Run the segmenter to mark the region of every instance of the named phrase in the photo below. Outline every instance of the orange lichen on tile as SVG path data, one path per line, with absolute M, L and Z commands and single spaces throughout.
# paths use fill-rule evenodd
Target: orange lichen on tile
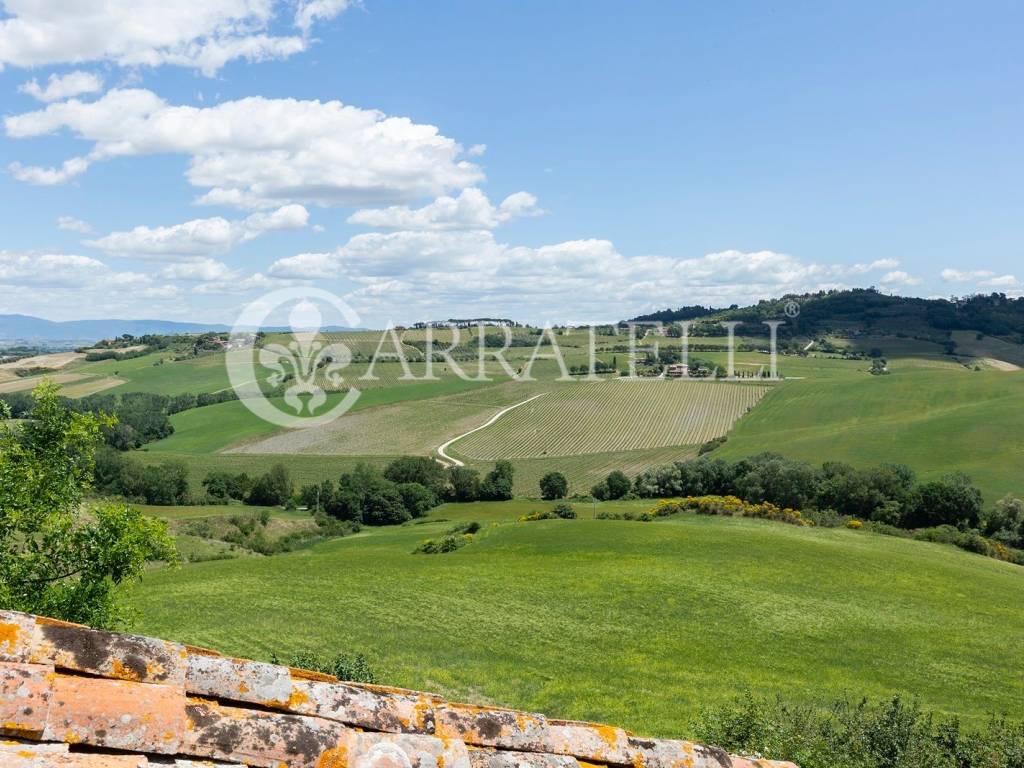
M 25 663 L 30 660 L 33 642 L 33 636 L 36 629 L 35 617 L 15 612 L 0 611 L 0 661 Z
M 8 611 L 0 611 L 0 735 L 20 740 L 0 743 L 1 768 L 145 768 L 149 766 L 263 768 L 748 768 L 796 768 L 791 764 L 731 756 L 721 750 L 685 741 L 639 738 L 611 725 L 550 719 L 536 713 L 447 702 L 438 695 L 392 687 L 339 681 L 333 676 L 250 660 L 226 657 L 215 651 L 145 637 L 122 635 Z
M 326 718 L 376 731 L 389 732 L 411 732 L 432 733 L 434 724 L 431 708 L 420 698 L 405 692 L 399 693 L 389 692 L 379 688 L 369 688 L 346 683 L 296 679 L 292 682 L 293 690 L 288 709 L 297 712 Z
M 45 730 L 51 697 L 51 675 L 54 669 L 50 666 L 13 663 L 1 663 L 0 668 L 0 731 L 3 735 L 27 738 L 39 738 Z
M 339 749 L 349 751 L 354 732 L 339 723 L 317 718 L 231 707 L 199 700 L 190 700 L 185 708 L 189 723 L 182 750 L 188 754 L 240 762 L 261 768 L 276 768 L 282 764 L 291 768 L 317 768 L 326 755 L 336 755 Z
M 52 694 L 44 739 L 130 751 L 161 754 L 174 754 L 178 752 L 185 725 L 185 695 L 182 688 L 117 680 L 58 675 L 53 682 Z
M 542 751 L 569 755 L 590 761 L 620 765 L 633 765 L 633 752 L 629 749 L 629 735 L 622 729 L 609 726 L 571 721 L 550 721 L 546 730 Z

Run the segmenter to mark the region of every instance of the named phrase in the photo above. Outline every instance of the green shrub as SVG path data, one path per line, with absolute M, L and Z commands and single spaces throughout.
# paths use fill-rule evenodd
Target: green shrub
M 363 654 L 359 653 L 338 653 L 330 657 L 310 651 L 301 651 L 290 654 L 284 661 L 274 652 L 271 657 L 271 663 L 312 671 L 334 676 L 340 680 L 373 684 L 378 682 L 377 677 Z
M 448 534 L 440 539 L 434 540 L 427 540 L 421 543 L 413 552 L 415 554 L 440 554 L 452 552 L 468 544 L 473 534 Z
M 814 705 L 794 705 L 777 698 L 753 697 L 748 694 L 703 712 L 692 730 L 696 738 L 734 752 L 794 761 L 803 768 L 1020 768 L 1024 763 L 1024 723 L 993 716 L 981 729 L 966 729 L 955 719 L 939 720 L 922 710 L 915 700 L 907 701 L 899 696 L 876 702 L 846 699 Z
M 564 503 L 558 503 L 552 509 L 552 513 L 557 517 L 563 519 L 576 519 L 576 513 L 574 509 L 570 504 Z

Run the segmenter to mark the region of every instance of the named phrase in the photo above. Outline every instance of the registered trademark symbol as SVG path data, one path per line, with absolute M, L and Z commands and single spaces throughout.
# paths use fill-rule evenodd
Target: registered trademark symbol
M 796 318 L 800 313 L 800 305 L 796 301 L 790 300 L 785 305 L 784 312 L 788 318 Z

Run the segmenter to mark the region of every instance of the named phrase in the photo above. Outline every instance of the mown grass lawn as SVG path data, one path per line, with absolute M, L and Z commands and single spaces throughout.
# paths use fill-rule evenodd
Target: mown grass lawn
M 691 516 L 649 523 L 589 519 L 594 507 L 578 506 L 581 519 L 517 523 L 518 516 L 542 507 L 542 502 L 520 501 L 502 504 L 447 505 L 434 511 L 439 522 L 380 529 L 285 555 L 203 563 L 149 573 L 132 594 L 140 631 L 261 659 L 299 649 L 364 652 L 385 682 L 465 699 L 539 710 L 558 716 L 609 721 L 664 736 L 687 735 L 687 722 L 699 709 L 747 689 L 802 700 L 839 694 L 882 696 L 898 691 L 918 695 L 927 707 L 975 719 L 995 710 L 1019 715 L 1024 693 L 1024 569 L 946 547 L 852 531 L 809 529 L 761 521 Z M 485 524 L 474 542 L 453 554 L 411 555 L 420 540 L 442 534 L 457 520 L 476 519 Z

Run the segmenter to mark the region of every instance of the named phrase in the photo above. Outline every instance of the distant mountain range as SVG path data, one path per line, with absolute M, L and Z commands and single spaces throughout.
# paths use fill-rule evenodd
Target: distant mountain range
M 207 324 L 148 319 L 138 320 L 106 319 L 63 321 L 53 321 L 31 316 L 16 314 L 0 315 L 0 342 L 19 342 L 50 345 L 68 342 L 93 342 L 106 338 L 113 338 L 127 333 L 136 336 L 147 334 L 199 333 L 209 331 L 223 332 L 230 330 L 229 326 L 221 324 Z
M 127 334 L 138 336 L 153 334 L 165 335 L 231 331 L 231 326 L 213 323 L 208 324 L 148 319 L 136 320 L 106 319 L 63 321 L 53 321 L 31 316 L 16 314 L 0 314 L 0 345 L 12 346 L 16 344 L 62 349 L 67 349 Z M 365 330 L 340 326 L 325 326 L 321 330 L 334 333 Z M 289 328 L 281 326 L 268 326 L 261 329 L 267 332 L 288 332 Z

